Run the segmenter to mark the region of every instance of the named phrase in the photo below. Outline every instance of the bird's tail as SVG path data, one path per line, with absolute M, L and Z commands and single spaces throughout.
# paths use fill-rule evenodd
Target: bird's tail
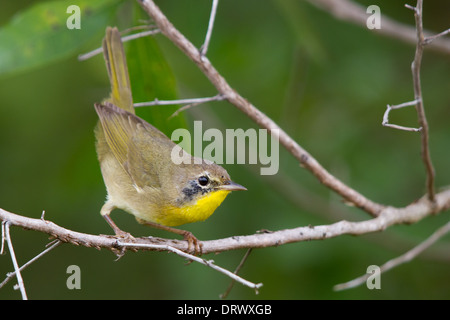
M 107 101 L 131 113 L 135 114 L 133 104 L 131 88 L 125 54 L 120 35 L 117 28 L 107 27 L 105 37 L 103 41 L 103 49 L 104 57 L 111 85 L 111 95 Z

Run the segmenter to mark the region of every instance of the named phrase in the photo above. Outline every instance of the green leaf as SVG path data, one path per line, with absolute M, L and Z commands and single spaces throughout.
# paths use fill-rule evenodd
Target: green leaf
M 170 100 L 177 99 L 177 94 L 175 77 L 171 69 L 159 47 L 157 41 L 152 37 L 145 37 L 131 41 L 126 44 L 128 66 L 133 95 L 133 100 L 135 103 L 140 102 L 152 101 L 156 98 L 160 100 Z M 181 106 L 176 105 L 172 106 L 156 106 L 137 108 L 136 111 L 139 116 L 143 118 L 163 132 L 170 138 L 172 131 L 178 128 L 186 128 L 186 121 L 182 113 L 174 117 L 169 117 Z M 141 18 L 146 18 L 140 15 L 142 10 L 139 6 L 136 11 L 135 25 L 138 25 Z
M 29 70 L 33 68 L 39 67 L 72 54 L 84 44 L 104 31 L 113 14 L 117 3 L 121 0 L 60 0 L 40 3 L 34 5 L 24 11 L 20 12 L 7 24 L 0 29 L 0 75 L 10 74 Z M 67 12 L 70 5 L 77 5 L 80 9 L 80 29 L 68 29 L 67 20 L 75 13 L 71 11 Z

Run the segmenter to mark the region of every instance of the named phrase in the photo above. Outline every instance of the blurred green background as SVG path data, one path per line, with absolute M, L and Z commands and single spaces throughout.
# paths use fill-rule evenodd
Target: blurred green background
M 220 1 L 208 57 L 234 88 L 274 120 L 333 174 L 374 201 L 395 206 L 405 206 L 424 194 L 425 175 L 420 156 L 420 135 L 381 127 L 385 105 L 413 100 L 410 66 L 415 46 L 377 35 L 365 28 L 340 21 L 302 0 L 244 1 Z M 45 209 L 47 219 L 69 229 L 92 234 L 108 234 L 112 232 L 99 213 L 106 194 L 96 157 L 93 130 L 98 118 L 92 105 L 109 95 L 109 85 L 102 55 L 80 63 L 76 56 L 99 47 L 107 25 L 118 25 L 120 29 L 131 27 L 147 17 L 133 1 L 105 0 L 91 3 L 103 5 L 98 9 L 87 8 L 81 15 L 81 30 L 69 30 L 57 23 L 52 26 L 55 38 L 39 36 L 39 19 L 35 26 L 28 20 L 21 21 L 23 31 L 6 40 L 5 30 L 13 18 L 43 1 L 3 1 L 0 7 L 0 65 L 16 45 L 29 65 L 0 74 L 0 208 L 37 219 Z M 356 237 L 344 236 L 324 241 L 305 242 L 253 251 L 240 273 L 246 280 L 265 283 L 258 296 L 250 289 L 237 284 L 228 296 L 232 299 L 450 299 L 450 253 L 448 236 L 413 261 L 382 275 L 381 290 L 370 290 L 365 287 L 334 293 L 332 286 L 362 275 L 370 264 L 380 265 L 414 247 L 448 220 L 448 212 L 413 225 L 392 227 L 382 233 Z M 52 251 L 22 273 L 30 299 L 216 299 L 227 289 L 230 279 L 204 266 L 193 263 L 188 265 L 175 254 L 150 252 L 128 253 L 117 262 L 113 252 L 64 244 Z M 208 221 L 184 226 L 202 240 L 254 233 L 262 229 L 274 230 L 331 223 L 344 219 L 357 221 L 369 218 L 364 212 L 345 206 L 338 197 L 320 184 L 285 151 L 280 151 L 280 172 L 274 176 L 259 176 L 259 165 L 224 165 L 234 180 L 246 186 L 248 191 L 231 195 Z M 213 96 L 217 93 L 199 70 L 161 34 L 153 38 L 142 38 L 126 45 L 135 103 L 151 100 Z M 422 66 L 422 89 L 430 130 L 431 153 L 436 170 L 438 187 L 449 186 L 450 132 L 449 118 L 450 102 L 450 56 L 426 50 Z M 178 106 L 139 109 L 138 114 L 167 133 L 179 126 L 190 128 L 194 120 L 203 120 L 203 128 L 257 128 L 246 116 L 224 101 L 199 105 L 172 119 L 167 118 Z M 212 1 L 169 0 L 156 2 L 178 29 L 199 48 L 203 42 Z M 48 241 L 47 235 L 12 227 L 11 234 L 20 265 L 43 250 Z M 425 1 L 424 28 L 439 32 L 447 28 L 450 3 Z M 409 25 L 414 23 L 412 12 L 403 7 L 403 1 L 359 1 L 363 6 L 378 4 L 383 14 Z M 151 235 L 174 237 L 137 224 L 132 216 L 117 209 L 112 216 L 120 227 L 136 236 Z M 241 250 L 204 256 L 233 271 L 245 253 Z M 391 122 L 407 126 L 418 126 L 413 107 L 391 112 Z M 81 291 L 66 288 L 67 269 L 72 264 L 81 268 Z M 55 21 L 66 21 L 66 6 L 80 1 L 46 3 L 53 11 Z M 20 299 L 12 280 L 0 292 L 0 299 Z M 13 267 L 7 251 L 0 259 L 0 282 Z M 27 40 L 47 44 L 26 56 Z M 44 63 L 31 64 L 40 53 L 49 59 Z

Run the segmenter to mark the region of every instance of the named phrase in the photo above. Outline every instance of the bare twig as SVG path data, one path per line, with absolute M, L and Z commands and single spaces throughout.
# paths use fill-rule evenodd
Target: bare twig
M 329 13 L 335 17 L 342 20 L 347 21 L 366 28 L 366 22 L 368 17 L 364 6 L 349 0 L 307 0 L 313 5 Z M 417 42 L 416 34 L 416 30 L 408 25 L 396 21 L 382 14 L 382 28 L 370 30 L 372 32 L 397 39 L 407 43 L 414 44 Z M 448 54 L 450 53 L 450 41 L 445 39 L 438 39 L 438 41 L 434 41 L 431 43 L 429 48 L 436 51 Z M 424 31 L 425 37 L 432 36 L 432 33 L 428 31 Z
M 395 129 L 406 131 L 416 132 L 420 132 L 422 129 L 423 128 L 418 128 L 408 127 L 392 124 L 387 123 L 383 123 L 383 126 L 388 127 Z
M 397 105 L 392 106 L 387 104 L 387 108 L 384 114 L 382 124 L 384 126 L 393 128 L 401 130 L 408 131 L 418 132 L 422 130 L 422 128 L 416 128 L 401 126 L 389 123 L 389 114 L 391 110 L 399 109 L 405 107 L 410 106 L 414 106 L 418 103 L 418 99 L 413 101 L 407 102 Z
M 128 28 L 121 31 L 120 32 L 121 36 L 122 35 L 132 32 L 140 30 L 156 30 L 154 25 L 150 25 L 148 21 L 141 21 L 146 24 L 142 25 L 139 25 L 131 27 Z
M 187 99 L 169 100 L 162 100 L 154 99 L 156 100 L 150 102 L 146 102 L 134 103 L 134 107 L 141 107 L 154 106 L 167 105 L 188 104 L 199 104 L 208 102 L 213 101 L 220 101 L 225 99 L 224 95 L 219 94 L 217 95 L 212 97 L 198 98 Z
M 22 271 L 34 262 L 50 251 L 55 248 L 61 244 L 61 241 L 57 240 L 56 240 L 46 249 L 37 255 L 22 266 L 19 269 L 19 271 Z M 10 272 L 2 283 L 0 283 L 0 288 L 1 288 L 12 279 L 16 276 L 17 272 Z
M 226 98 L 220 94 L 213 97 L 199 98 L 188 99 L 170 100 L 163 101 L 165 100 L 160 100 L 156 99 L 151 102 L 135 103 L 133 107 L 155 106 L 156 105 L 166 105 L 185 104 L 185 105 L 176 110 L 173 114 L 169 116 L 169 119 L 175 117 L 180 113 L 190 108 L 207 102 L 214 101 L 220 101 Z
M 125 243 L 118 241 L 117 244 L 120 247 L 126 248 L 130 247 L 133 248 L 143 248 L 157 250 L 166 250 L 174 253 L 189 260 L 194 261 L 207 266 L 217 271 L 226 275 L 232 279 L 244 285 L 253 289 L 258 293 L 258 289 L 262 287 L 262 283 L 256 284 L 246 280 L 227 270 L 214 264 L 214 260 L 206 260 L 193 255 L 187 253 L 168 245 L 149 244 L 129 243 Z
M 180 113 L 187 110 L 200 104 L 201 103 L 191 103 L 193 104 L 188 104 L 183 106 L 176 110 L 173 114 L 169 116 L 169 120 L 170 119 L 176 116 Z
M 122 37 L 122 42 L 125 42 L 140 38 L 148 36 L 153 35 L 160 33 L 160 30 L 156 29 L 152 30 L 150 30 L 141 32 L 139 33 L 133 34 L 126 36 Z
M 412 100 L 414 101 L 405 102 L 397 105 L 388 106 L 393 110 L 402 108 L 410 106 L 414 106 L 420 101 L 416 100 Z
M 424 44 L 427 45 L 431 43 L 433 41 L 438 38 L 446 35 L 450 33 L 450 28 L 442 32 L 432 36 L 427 36 L 424 41 Z
M 2 237 L 1 240 L 1 244 L 0 255 L 3 255 L 4 253 L 4 244 L 6 240 L 6 236 L 5 225 L 7 221 L 5 220 L 6 221 L 2 221 L 1 230 Z
M 252 250 L 252 248 L 249 248 L 246 252 L 244 256 L 239 264 L 235 270 L 234 273 L 234 274 L 238 275 L 237 274 L 243 266 L 246 261 Z M 232 288 L 233 288 L 234 284 L 236 281 L 233 279 L 228 287 L 224 293 L 220 295 L 221 300 L 222 299 L 226 299 Z
M 383 273 L 388 271 L 402 264 L 409 262 L 420 254 L 448 233 L 450 232 L 450 222 L 441 227 L 437 230 L 428 238 L 420 244 L 402 255 L 394 259 L 390 260 L 384 264 L 380 268 L 380 272 Z M 334 286 L 334 290 L 338 291 L 353 288 L 358 286 L 366 282 L 370 275 L 371 274 L 366 274 L 362 276 L 345 283 L 339 284 Z
M 206 55 L 209 45 L 210 40 L 212 33 L 215 18 L 218 4 L 219 0 L 213 0 L 210 16 L 208 27 L 204 43 L 201 47 L 200 52 L 201 55 L 204 56 Z
M 384 115 L 382 125 L 402 130 L 420 132 L 421 134 L 421 152 L 422 160 L 424 164 L 426 172 L 426 180 L 427 196 L 430 201 L 434 201 L 435 191 L 434 187 L 435 173 L 431 158 L 429 146 L 429 128 L 427 119 L 425 114 L 425 110 L 423 101 L 420 77 L 420 71 L 424 47 L 434 39 L 447 33 L 446 31 L 445 31 L 438 35 L 425 38 L 423 28 L 422 14 L 423 8 L 423 0 L 418 0 L 416 7 L 411 6 L 407 4 L 404 6 L 414 11 L 416 26 L 416 46 L 415 55 L 411 67 L 415 100 L 411 102 L 404 103 L 396 106 L 387 106 L 387 109 Z M 388 123 L 389 112 L 393 109 L 396 109 L 413 105 L 415 106 L 420 127 L 416 128 L 406 127 Z
M 24 285 L 23 279 L 21 275 L 19 267 L 17 262 L 12 243 L 9 230 L 10 222 L 8 221 L 4 221 L 3 224 L 4 224 L 4 228 L 2 228 L 5 233 L 4 236 L 8 245 L 8 247 L 12 261 L 16 275 L 18 284 L 22 297 L 23 301 L 28 299 Z
M 139 38 L 147 36 L 154 35 L 160 32 L 160 30 L 156 29 L 155 30 L 151 30 L 145 31 L 130 35 L 122 37 L 122 42 L 125 42 Z M 87 53 L 79 55 L 78 58 L 79 61 L 84 61 L 89 59 L 96 55 L 103 53 L 103 48 L 101 47 Z
M 418 0 L 416 7 L 413 8 L 416 22 L 417 36 L 417 42 L 414 60 L 411 66 L 413 81 L 415 100 L 417 101 L 416 105 L 416 109 L 420 126 L 422 128 L 421 132 L 422 148 L 422 159 L 424 163 L 427 174 L 427 179 L 426 183 L 428 199 L 434 202 L 435 192 L 434 187 L 435 171 L 432 162 L 429 147 L 429 129 L 424 107 L 422 96 L 422 92 L 420 78 L 420 72 L 421 64 L 425 43 L 425 39 L 423 29 L 422 14 L 423 4 L 423 0 Z
M 326 186 L 339 194 L 349 203 L 364 210 L 373 216 L 377 216 L 383 209 L 383 205 L 373 202 L 332 175 L 327 170 L 321 166 L 317 160 L 298 144 L 283 130 L 273 121 L 248 101 L 237 93 L 218 72 L 207 58 L 201 55 L 194 45 L 190 42 L 176 29 L 155 4 L 152 0 L 140 0 L 142 6 L 156 24 L 163 34 L 171 40 L 183 52 L 194 62 L 222 95 L 232 104 L 253 120 L 257 124 L 263 128 L 267 129 L 272 135 L 278 134 L 279 141 L 299 162 L 300 164 L 311 172 Z

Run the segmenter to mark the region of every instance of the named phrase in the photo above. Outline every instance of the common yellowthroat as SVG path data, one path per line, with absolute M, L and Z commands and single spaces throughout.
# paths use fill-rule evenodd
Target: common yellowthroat
M 191 164 L 175 164 L 171 158 L 171 153 L 176 144 L 152 125 L 135 115 L 125 54 L 118 29 L 108 27 L 103 42 L 103 51 L 111 86 L 111 95 L 100 104 L 95 104 L 95 108 L 100 120 L 95 130 L 96 140 L 96 148 L 103 178 L 107 189 L 107 199 L 101 210 L 101 214 L 112 228 L 117 236 L 129 238 L 131 235 L 121 230 L 111 219 L 110 214 L 113 209 L 120 208 L 134 215 L 138 222 L 182 235 L 188 242 L 188 250 L 194 245 L 194 251 L 200 248 L 198 240 L 191 232 L 171 227 L 187 223 L 206 220 L 231 191 L 247 189 L 232 181 L 226 170 L 220 166 L 209 161 L 196 158 L 183 151 L 183 157 L 189 157 Z

